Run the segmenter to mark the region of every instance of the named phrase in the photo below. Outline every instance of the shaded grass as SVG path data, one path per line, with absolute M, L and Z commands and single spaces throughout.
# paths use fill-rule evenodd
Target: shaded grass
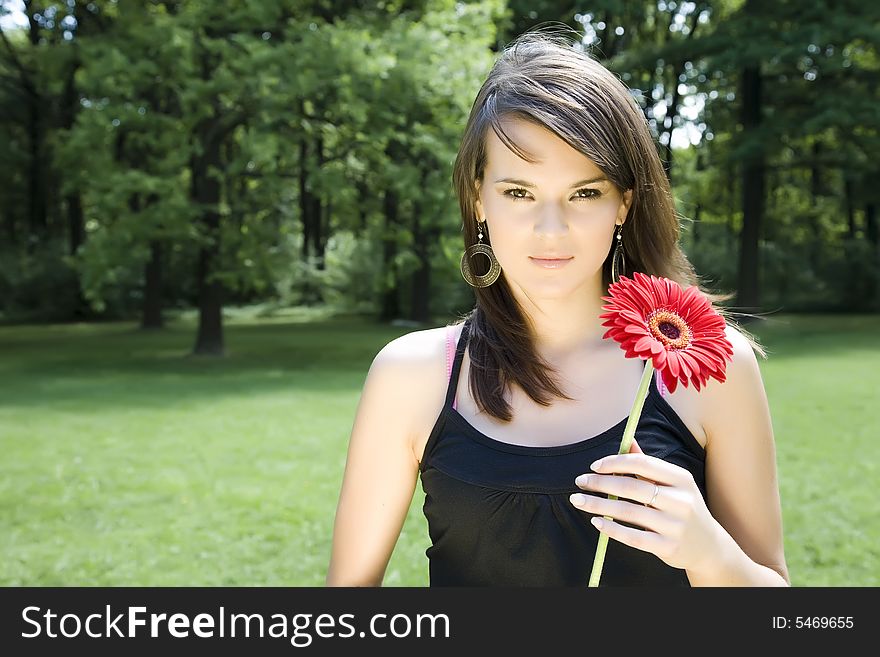
M 48 586 L 89 585 L 322 586 L 329 558 L 332 527 L 352 420 L 372 356 L 389 340 L 413 329 L 374 324 L 356 317 L 308 316 L 267 320 L 238 315 L 226 323 L 227 356 L 221 359 L 188 356 L 195 334 L 193 320 L 184 316 L 160 332 L 141 332 L 131 323 L 0 327 L 0 584 Z M 770 351 L 770 359 L 760 362 L 775 424 L 787 556 L 794 585 L 878 585 L 878 519 L 873 484 L 877 479 L 879 317 L 779 316 L 750 327 Z M 420 510 L 424 496 L 418 483 L 408 516 L 386 573 L 385 585 L 426 586 L 428 529 Z
M 0 327 L 0 445 L 3 451 L 0 482 L 0 583 L 7 585 L 322 585 L 328 559 L 333 517 L 353 415 L 366 372 L 377 348 L 405 330 L 341 319 L 309 323 L 234 323 L 227 327 L 228 356 L 222 359 L 189 357 L 195 330 L 191 322 L 178 323 L 161 332 L 140 332 L 131 324 Z

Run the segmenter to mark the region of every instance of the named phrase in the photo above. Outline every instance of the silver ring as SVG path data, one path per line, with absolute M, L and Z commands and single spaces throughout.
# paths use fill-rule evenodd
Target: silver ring
M 654 489 L 653 494 L 650 500 L 647 504 L 647 506 L 652 506 L 658 495 L 659 491 L 659 487 L 655 482 L 654 487 Z

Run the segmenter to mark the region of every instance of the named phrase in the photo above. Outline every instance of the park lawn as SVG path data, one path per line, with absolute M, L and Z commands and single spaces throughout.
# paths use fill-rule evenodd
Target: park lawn
M 767 360 L 759 359 L 773 419 L 784 524 L 786 556 L 793 586 L 877 586 L 880 582 L 880 518 L 877 512 L 876 485 L 880 460 L 880 416 L 877 411 L 880 400 L 880 315 L 777 315 L 749 327 L 769 350 Z
M 329 558 L 333 521 L 352 422 L 366 373 L 373 357 L 388 340 L 414 329 L 367 322 L 358 318 L 305 312 L 268 320 L 231 310 L 226 326 L 226 358 L 188 357 L 195 335 L 192 316 L 179 317 L 159 332 L 143 332 L 133 323 L 0 326 L 0 586 L 322 586 Z M 879 524 L 872 484 L 877 480 L 877 418 L 880 316 L 776 316 L 751 327 L 771 353 L 768 360 L 760 360 L 774 423 L 788 565 L 795 586 L 875 586 L 880 583 Z M 427 586 L 427 527 L 420 510 L 425 495 L 417 483 L 411 507 L 385 576 L 385 586 Z

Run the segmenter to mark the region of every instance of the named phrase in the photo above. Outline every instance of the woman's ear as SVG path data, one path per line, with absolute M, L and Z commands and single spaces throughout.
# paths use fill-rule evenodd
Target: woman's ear
M 476 181 L 475 186 L 475 202 L 476 218 L 479 219 L 484 218 L 485 216 L 480 198 L 480 181 Z
M 633 190 L 629 189 L 624 192 L 622 196 L 622 201 L 618 216 L 622 223 L 625 222 L 628 213 L 631 206 L 632 198 L 632 194 Z

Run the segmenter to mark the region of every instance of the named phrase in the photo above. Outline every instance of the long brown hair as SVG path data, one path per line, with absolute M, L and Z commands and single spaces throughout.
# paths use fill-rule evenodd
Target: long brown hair
M 476 97 L 467 121 L 453 171 L 453 183 L 461 207 L 465 249 L 477 242 L 476 203 L 486 164 L 486 136 L 491 128 L 505 144 L 526 161 L 535 161 L 503 131 L 502 120 L 508 116 L 526 120 L 548 129 L 595 163 L 620 192 L 633 189 L 631 205 L 622 232 L 627 275 L 636 271 L 672 279 L 685 287 L 696 284 L 714 304 L 729 299 L 733 294 L 714 294 L 705 288 L 679 245 L 679 220 L 667 178 L 645 118 L 627 87 L 612 73 L 562 34 L 538 29 L 520 35 L 502 51 Z M 554 398 L 572 399 L 562 391 L 552 376 L 555 370 L 537 354 L 530 327 L 503 274 L 490 286 L 474 288 L 476 306 L 462 318 L 469 320 L 470 389 L 478 407 L 498 419 L 510 422 L 513 413 L 503 393 L 514 382 L 538 404 L 549 406 Z M 611 282 L 612 247 L 603 265 L 603 284 L 605 291 Z M 483 243 L 492 243 L 483 223 Z M 757 350 L 765 355 L 755 340 L 743 332 Z M 715 308 L 729 320 L 724 308 Z

